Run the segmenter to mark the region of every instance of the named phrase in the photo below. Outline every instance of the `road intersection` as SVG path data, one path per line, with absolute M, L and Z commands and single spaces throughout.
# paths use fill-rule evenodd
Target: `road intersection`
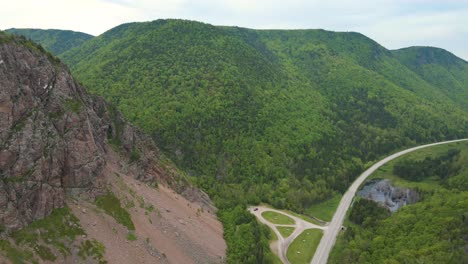
M 286 256 L 287 250 L 290 245 L 304 230 L 313 228 L 325 230 L 328 226 L 321 226 L 311 223 L 300 218 L 290 214 L 283 211 L 278 210 L 262 206 L 258 206 L 256 207 L 249 207 L 249 211 L 256 216 L 259 221 L 268 226 L 275 233 L 278 238 L 278 244 L 277 242 L 278 250 L 278 255 L 281 261 L 286 264 L 290 264 Z M 270 211 L 285 215 L 285 216 L 289 217 L 295 221 L 295 223 L 291 225 L 277 224 L 272 223 L 264 218 L 262 215 L 262 213 Z M 294 228 L 294 232 L 286 238 L 283 237 L 277 228 L 278 227 L 290 227 Z

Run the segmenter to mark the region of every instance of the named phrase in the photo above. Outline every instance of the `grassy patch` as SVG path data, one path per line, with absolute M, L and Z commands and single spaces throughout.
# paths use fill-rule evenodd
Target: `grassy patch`
M 283 227 L 279 226 L 281 227 L 277 227 L 278 230 L 284 238 L 287 238 L 288 237 L 294 232 L 295 228 L 293 227 Z
M 4 254 L 12 263 L 26 263 L 35 262 L 34 258 L 34 254 L 41 259 L 45 261 L 56 261 L 57 257 L 51 249 L 57 249 L 64 257 L 70 255 L 73 242 L 77 236 L 83 235 L 86 233 L 80 228 L 79 221 L 67 207 L 55 209 L 49 216 L 43 219 L 35 221 L 28 226 L 20 230 L 11 233 L 11 237 L 15 243 L 11 243 L 4 240 L 0 241 L 0 251 L 6 253 Z M 26 246 L 33 250 L 32 252 L 23 247 Z
M 310 223 L 315 224 L 321 226 L 323 226 L 323 224 L 315 219 L 314 219 L 309 216 L 301 214 L 289 210 L 285 210 L 283 209 L 280 211 L 282 211 L 289 214 L 299 218 Z M 270 205 L 265 203 L 261 203 L 260 205 L 268 208 L 275 209 L 277 208 L 275 208 Z
M 126 209 L 122 208 L 119 200 L 112 192 L 108 192 L 107 194 L 100 196 L 96 199 L 96 205 L 102 209 L 108 214 L 113 217 L 116 221 L 126 227 L 130 230 L 135 230 L 135 228 L 130 216 L 130 215 Z
M 127 240 L 133 241 L 137 240 L 137 237 L 135 233 L 133 232 L 129 232 L 127 235 Z
M 133 148 L 130 156 L 130 162 L 132 163 L 140 160 L 141 159 L 141 155 L 138 149 L 137 148 Z
M 291 218 L 283 214 L 271 211 L 267 211 L 262 213 L 262 216 L 268 221 L 275 224 L 280 224 L 291 225 L 295 224 L 295 221 Z
M 307 213 L 313 216 L 325 221 L 330 222 L 333 216 L 340 201 L 342 196 L 338 194 L 327 200 L 321 203 L 314 205 L 307 210 Z
M 67 99 L 64 104 L 65 108 L 70 111 L 75 113 L 79 113 L 81 110 L 83 105 L 80 101 L 72 99 Z
M 303 220 L 311 223 L 314 224 L 321 226 L 323 226 L 323 224 L 315 219 L 312 218 L 306 215 L 299 214 L 288 210 L 283 210 L 286 212 Z
M 14 264 L 20 264 L 29 262 L 36 263 L 38 262 L 33 259 L 33 253 L 27 250 L 22 250 L 18 249 L 9 242 L 10 241 L 4 240 L 0 240 L 0 253 L 4 255 L 6 257 Z
M 282 263 L 278 256 L 272 252 L 268 252 L 265 256 L 266 261 L 267 260 L 265 263 L 279 264 L 283 264 Z M 273 241 L 277 241 L 278 239 L 277 235 L 276 234 L 273 230 L 268 227 L 267 227 L 269 231 L 269 241 L 270 245 Z
M 291 264 L 295 264 L 310 263 L 313 256 L 323 234 L 322 230 L 316 229 L 308 229 L 303 231 L 293 242 L 288 248 L 287 257 Z
M 66 206 L 63 208 L 55 209 L 49 216 L 43 219 L 35 221 L 28 226 L 11 234 L 12 237 L 18 245 L 23 245 L 25 244 L 34 247 L 40 240 L 45 241 L 60 250 L 63 255 L 68 255 L 71 251 L 63 245 L 66 240 L 73 241 L 76 236 L 83 235 L 86 233 L 80 228 L 79 221 Z
M 39 255 L 42 260 L 51 261 L 55 261 L 57 258 L 51 251 L 48 247 L 40 244 L 34 246 L 34 251 Z
M 83 260 L 85 260 L 89 257 L 90 257 L 98 261 L 100 264 L 107 263 L 104 258 L 105 249 L 104 245 L 97 241 L 93 239 L 94 240 L 87 240 L 81 243 L 78 254 Z

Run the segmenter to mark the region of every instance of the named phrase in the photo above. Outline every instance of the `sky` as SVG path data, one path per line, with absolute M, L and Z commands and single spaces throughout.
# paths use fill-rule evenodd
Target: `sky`
M 149 21 L 165 18 L 179 18 L 199 21 L 216 25 L 238 26 L 259 29 L 323 29 L 335 31 L 352 31 L 359 32 L 373 39 L 388 49 L 394 49 L 411 46 L 433 46 L 443 48 L 468 61 L 468 0 L 306 0 L 159 0 L 0 0 L 0 29 L 17 28 L 67 29 L 97 35 L 123 23 L 132 22 Z

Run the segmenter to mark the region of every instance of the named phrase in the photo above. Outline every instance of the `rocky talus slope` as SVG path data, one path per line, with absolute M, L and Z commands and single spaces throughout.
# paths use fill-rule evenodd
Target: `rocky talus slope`
M 82 201 L 92 204 L 96 197 L 112 190 L 111 177 L 110 173 L 128 175 L 150 186 L 165 186 L 186 196 L 187 203 L 193 202 L 213 213 L 211 202 L 206 195 L 190 185 L 184 176 L 162 156 L 152 140 L 124 121 L 120 114 L 102 99 L 93 97 L 86 93 L 85 89 L 73 79 L 65 65 L 37 45 L 23 38 L 13 37 L 0 32 L 0 221 L 1 229 L 13 232 L 26 226 L 34 221 L 49 216 L 54 209 L 64 207 L 69 200 Z

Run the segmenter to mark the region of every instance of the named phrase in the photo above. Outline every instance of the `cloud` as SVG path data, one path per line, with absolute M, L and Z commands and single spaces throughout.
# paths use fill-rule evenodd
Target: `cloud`
M 139 12 L 131 8 L 126 8 L 116 4 L 99 2 L 101 1 L 87 0 L 73 1 L 51 0 L 36 1 L 34 0 L 19 0 L 17 1 L 10 1 L 2 4 L 0 11 L 0 24 L 1 28 L 5 29 L 13 27 L 20 28 L 46 28 L 69 29 L 87 32 L 93 34 L 98 34 L 115 26 L 121 23 L 136 20 L 139 16 Z
M 441 11 L 432 10 L 416 14 L 398 15 L 390 16 L 383 20 L 378 20 L 371 24 L 357 27 L 357 30 L 375 40 L 386 47 L 392 49 L 400 48 L 410 46 L 434 46 L 444 48 L 467 60 L 467 54 L 466 43 L 468 43 L 468 27 L 464 26 L 468 24 L 468 8 L 455 10 Z

